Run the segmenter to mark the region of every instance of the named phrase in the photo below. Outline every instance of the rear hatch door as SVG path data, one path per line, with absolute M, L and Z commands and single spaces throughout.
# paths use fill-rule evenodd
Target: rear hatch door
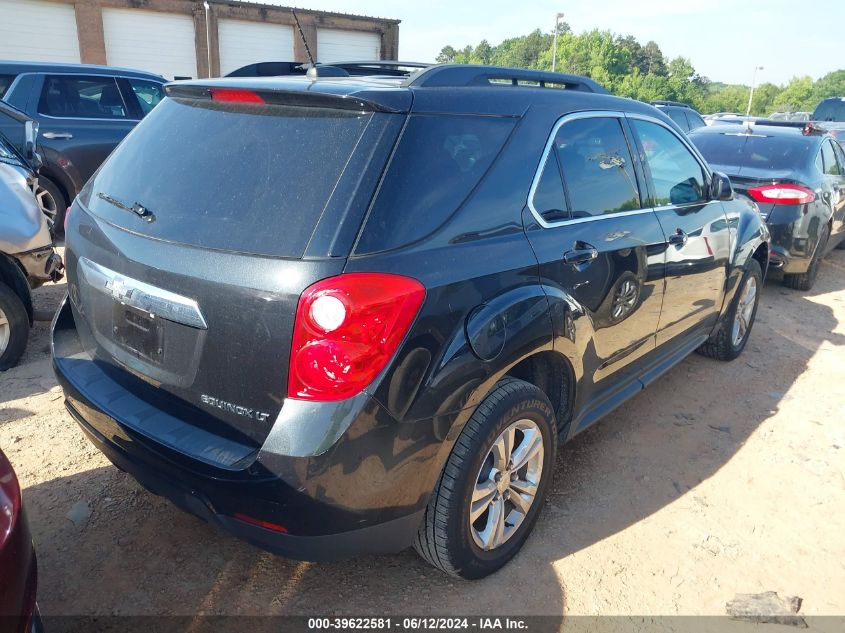
M 263 441 L 286 396 L 288 363 L 296 305 L 302 290 L 320 279 L 340 273 L 404 117 L 336 99 L 297 97 L 293 105 L 277 94 L 259 98 L 240 89 L 218 101 L 207 88 L 163 100 L 121 144 L 83 190 L 70 214 L 67 238 L 70 297 L 83 346 L 109 376 L 154 407 L 210 431 L 233 434 L 240 441 L 258 446 Z

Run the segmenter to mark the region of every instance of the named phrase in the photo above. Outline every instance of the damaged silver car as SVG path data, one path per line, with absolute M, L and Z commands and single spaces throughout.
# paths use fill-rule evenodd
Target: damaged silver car
M 47 282 L 61 280 L 63 267 L 61 257 L 55 252 L 47 220 L 36 199 L 37 177 L 40 160 L 35 151 L 37 123 L 15 108 L 0 101 L 0 372 L 15 365 L 25 350 L 31 326 L 36 316 L 30 291 Z

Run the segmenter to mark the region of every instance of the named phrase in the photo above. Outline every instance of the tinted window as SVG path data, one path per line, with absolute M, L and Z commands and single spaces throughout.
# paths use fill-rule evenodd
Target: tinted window
M 127 118 L 127 110 L 116 81 L 111 77 L 46 76 L 39 103 L 39 113 L 57 117 L 92 118 Z
M 830 141 L 825 141 L 822 146 L 822 151 L 821 151 L 824 167 L 824 173 L 828 175 L 840 175 L 840 169 L 835 155 L 833 146 Z
M 9 87 L 14 80 L 17 75 L 0 74 L 0 99 L 2 99 L 7 91 Z
M 93 213 L 111 222 L 157 238 L 218 249 L 278 256 L 301 256 L 321 214 L 372 114 L 324 108 L 244 105 L 201 100 L 165 99 L 145 118 L 107 160 L 88 188 L 90 197 L 86 203 Z M 100 192 L 130 206 L 138 203 L 155 214 L 155 222 L 147 222 L 99 198 Z
M 126 78 L 136 98 L 143 116 L 149 113 L 164 97 L 161 84 L 147 80 L 131 78 Z
M 702 117 L 693 111 L 687 111 L 686 114 L 689 126 L 688 127 L 689 130 L 693 130 L 705 126 L 706 124 Z
M 655 205 L 660 206 L 696 203 L 706 200 L 704 172 L 698 161 L 676 135 L 660 125 L 640 120 L 633 120 L 634 127 L 639 137 L 644 154 L 644 161 L 649 168 L 654 186 Z
M 812 115 L 812 120 L 817 121 L 828 121 L 845 122 L 845 97 L 839 98 L 829 99 L 821 102 Z
M 664 109 L 664 113 L 668 115 L 682 130 L 687 131 L 689 130 L 689 126 L 683 111 L 677 109 L 671 108 L 667 108 L 669 109 Z
M 513 126 L 512 119 L 468 116 L 434 116 L 418 115 L 411 117 L 390 163 L 356 249 L 358 253 L 374 252 L 398 247 L 423 238 L 441 226 L 460 206 L 476 186 L 503 146 Z
M 752 168 L 770 171 L 803 169 L 813 159 L 811 155 L 818 141 L 816 137 L 806 137 L 799 134 L 784 136 L 770 136 L 760 133 L 749 134 L 743 131 L 728 133 L 710 133 L 692 134 L 691 138 L 700 152 L 711 165 L 739 168 Z
M 562 125 L 555 138 L 553 149 L 557 154 L 569 199 L 571 217 L 578 218 L 637 209 L 641 207 L 635 173 L 629 148 L 619 120 L 614 118 L 589 118 L 575 120 Z
M 840 175 L 845 175 L 845 151 L 839 143 L 833 143 L 834 150 L 836 154 L 838 160 L 840 171 Z
M 559 165 L 557 158 L 557 152 L 551 151 L 536 186 L 532 202 L 535 211 L 548 222 L 558 221 L 569 218 L 569 214 L 564 192 Z

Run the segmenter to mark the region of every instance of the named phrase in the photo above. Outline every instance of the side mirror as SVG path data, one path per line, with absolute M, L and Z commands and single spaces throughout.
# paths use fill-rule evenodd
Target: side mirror
M 727 201 L 733 199 L 734 193 L 728 176 L 720 172 L 714 172 L 710 184 L 710 196 L 711 200 Z

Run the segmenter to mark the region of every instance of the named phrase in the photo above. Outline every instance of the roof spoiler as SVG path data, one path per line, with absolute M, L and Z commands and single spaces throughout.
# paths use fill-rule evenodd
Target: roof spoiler
M 467 87 L 508 85 L 517 86 L 562 88 L 602 94 L 608 94 L 607 90 L 595 81 L 581 76 L 544 71 L 468 64 L 446 64 L 430 66 L 410 76 L 403 85 L 411 87 Z

